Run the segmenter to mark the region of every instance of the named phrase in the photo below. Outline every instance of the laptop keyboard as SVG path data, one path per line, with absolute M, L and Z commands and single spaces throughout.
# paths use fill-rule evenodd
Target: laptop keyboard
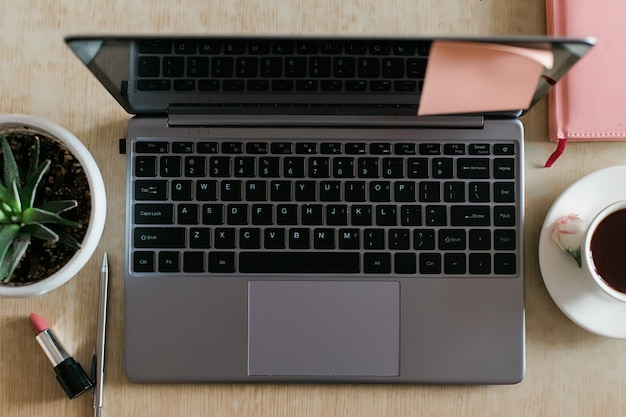
M 325 40 L 237 39 L 194 40 L 145 40 L 138 43 L 136 70 L 138 78 L 136 88 L 140 91 L 207 92 L 340 92 L 363 93 L 379 92 L 414 93 L 421 90 L 430 42 L 390 41 L 370 41 L 341 39 Z
M 145 140 L 135 141 L 132 156 L 132 269 L 135 273 L 248 274 L 253 273 L 355 274 L 360 275 L 383 274 L 511 277 L 519 274 L 516 175 L 518 159 L 516 143 L 435 143 L 356 141 L 209 141 Z

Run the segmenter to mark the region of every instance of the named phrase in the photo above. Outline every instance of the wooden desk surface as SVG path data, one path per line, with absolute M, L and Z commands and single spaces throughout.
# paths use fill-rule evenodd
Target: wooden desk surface
M 110 416 L 194 415 L 199 416 L 357 416 L 361 417 L 400 416 L 612 416 L 623 415 L 626 408 L 626 342 L 599 337 L 582 330 L 563 315 L 550 298 L 541 279 L 537 257 L 538 236 L 545 215 L 555 198 L 576 179 L 599 168 L 626 163 L 626 143 L 570 144 L 564 156 L 550 169 L 540 168 L 555 146 L 547 142 L 547 112 L 545 100 L 523 118 L 526 128 L 526 229 L 527 373 L 522 383 L 512 386 L 249 385 L 144 385 L 129 383 L 122 370 L 123 248 L 124 182 L 125 158 L 117 153 L 117 139 L 124 136 L 128 116 L 62 43 L 64 35 L 80 33 L 202 33 L 434 35 L 532 35 L 545 33 L 544 0 L 417 0 L 328 0 L 306 1 L 270 0 L 185 0 L 162 2 L 151 0 L 24 0 L 6 3 L 0 18 L 0 50 L 2 54 L 0 81 L 0 113 L 25 113 L 43 117 L 64 126 L 84 141 L 103 170 L 108 194 L 108 219 L 101 246 L 88 265 L 69 284 L 46 295 L 30 299 L 0 299 L 0 416 L 84 416 L 92 414 L 90 395 L 69 402 L 55 381 L 52 368 L 34 340 L 26 318 L 34 310 L 48 319 L 78 360 L 88 365 L 95 340 L 98 268 L 104 250 L 108 251 L 112 268 L 104 414 Z

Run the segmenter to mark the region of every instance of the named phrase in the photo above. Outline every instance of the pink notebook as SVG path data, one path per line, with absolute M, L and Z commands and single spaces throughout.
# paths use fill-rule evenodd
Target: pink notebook
M 613 141 L 626 140 L 626 54 L 624 50 L 624 43 L 626 39 L 626 0 L 547 0 L 547 27 L 549 35 L 574 37 L 593 36 L 598 42 L 585 59 L 576 64 L 571 70 L 549 93 L 549 134 L 550 140 L 559 142 L 559 147 L 545 165 L 550 167 L 564 149 L 567 141 L 590 141 L 594 140 Z

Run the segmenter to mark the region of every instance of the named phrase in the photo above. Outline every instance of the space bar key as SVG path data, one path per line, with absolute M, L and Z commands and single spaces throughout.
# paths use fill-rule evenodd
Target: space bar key
M 359 253 L 353 252 L 241 252 L 239 258 L 239 270 L 243 273 L 360 273 L 360 258 Z

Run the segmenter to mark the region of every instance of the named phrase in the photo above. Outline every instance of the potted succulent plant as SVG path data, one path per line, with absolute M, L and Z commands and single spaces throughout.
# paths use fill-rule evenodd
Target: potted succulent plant
M 68 131 L 55 124 L 32 116 L 20 115 L 0 115 L 0 164 L 2 168 L 0 172 L 0 296 L 17 297 L 26 297 L 45 293 L 65 283 L 79 271 L 90 258 L 96 248 L 103 230 L 106 216 L 106 200 L 104 184 L 97 164 L 85 146 Z

